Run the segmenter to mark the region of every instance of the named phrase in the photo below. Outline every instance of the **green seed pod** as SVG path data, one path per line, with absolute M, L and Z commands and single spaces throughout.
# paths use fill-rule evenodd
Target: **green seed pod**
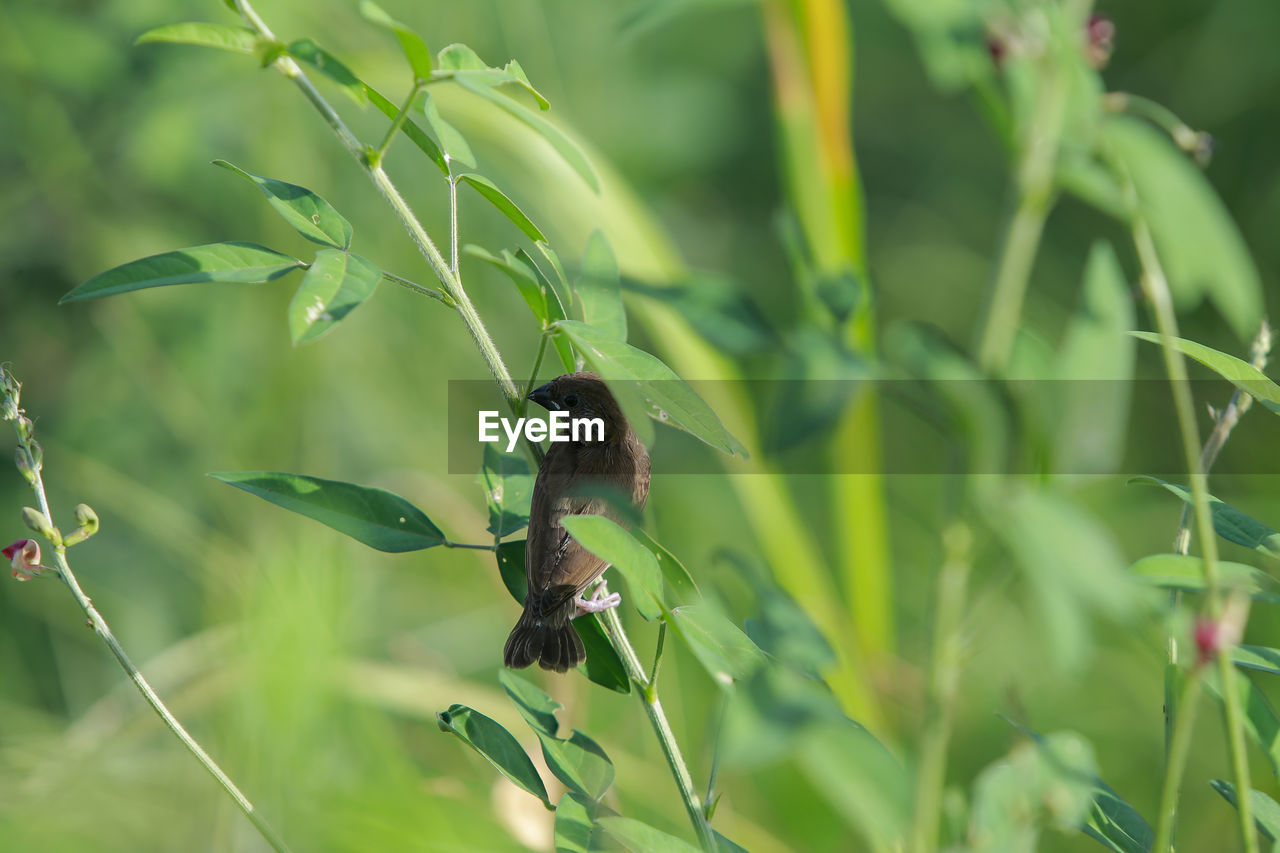
M 23 447 L 18 447 L 15 452 L 15 465 L 24 478 L 29 484 L 34 485 L 36 481 L 36 469 L 32 464 L 30 457 Z
M 76 506 L 74 513 L 75 518 L 86 538 L 93 535 L 98 531 L 100 524 L 99 519 L 95 511 L 86 504 L 82 503 Z
M 46 515 L 32 507 L 24 507 L 22 511 L 23 522 L 28 528 L 40 534 L 52 542 L 56 542 L 58 535 L 56 529 Z

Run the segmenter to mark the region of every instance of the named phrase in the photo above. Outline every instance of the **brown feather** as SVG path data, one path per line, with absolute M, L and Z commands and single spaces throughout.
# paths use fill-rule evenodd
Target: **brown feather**
M 560 524 L 565 515 L 601 515 L 621 523 L 625 515 L 605 495 L 618 492 L 630 498 L 633 510 L 640 511 L 648 495 L 650 472 L 649 458 L 604 382 L 590 372 L 560 376 L 534 392 L 553 405 L 569 411 L 571 417 L 600 417 L 605 425 L 603 442 L 554 442 L 542 461 L 534 486 L 526 548 L 526 574 L 528 589 L 524 612 L 507 641 L 504 657 L 505 665 L 519 669 L 536 661 L 545 669 L 564 672 L 585 660 L 585 650 L 571 623 L 576 598 L 606 569 L 606 563 L 577 543 Z

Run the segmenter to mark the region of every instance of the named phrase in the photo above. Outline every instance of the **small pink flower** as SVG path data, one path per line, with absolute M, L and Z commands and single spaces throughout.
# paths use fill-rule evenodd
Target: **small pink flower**
M 1 550 L 0 554 L 11 560 L 13 579 L 20 581 L 25 581 L 51 570 L 47 567 L 40 565 L 40 549 L 36 540 L 22 539 Z
M 1217 656 L 1239 644 L 1242 638 L 1247 620 L 1250 601 L 1246 596 L 1235 594 L 1226 601 L 1221 614 L 1216 620 L 1206 616 L 1197 619 L 1194 630 L 1194 639 L 1198 652 L 1197 664 L 1202 666 L 1214 660 Z

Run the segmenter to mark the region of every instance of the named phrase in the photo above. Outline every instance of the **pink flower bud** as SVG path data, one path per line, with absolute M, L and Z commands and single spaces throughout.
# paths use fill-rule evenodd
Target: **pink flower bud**
M 1090 63 L 1095 69 L 1102 69 L 1107 65 L 1114 49 L 1116 27 L 1113 21 L 1107 16 L 1095 13 L 1090 17 L 1086 28 L 1088 47 L 1087 51 Z
M 10 559 L 12 567 L 12 575 L 15 580 L 24 581 L 28 580 L 50 570 L 46 567 L 40 565 L 40 549 L 38 544 L 35 540 L 27 539 L 21 539 L 0 551 L 4 557 Z

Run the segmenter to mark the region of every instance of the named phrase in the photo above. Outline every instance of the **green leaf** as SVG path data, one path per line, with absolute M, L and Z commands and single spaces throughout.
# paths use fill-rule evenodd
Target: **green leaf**
M 1269 526 L 1237 510 L 1210 494 L 1208 500 L 1215 531 L 1226 540 L 1280 559 L 1280 534 Z M 1129 484 L 1142 484 L 1159 485 L 1181 498 L 1189 505 L 1194 505 L 1190 489 L 1151 476 L 1142 476 L 1129 479 Z
M 1139 559 L 1129 569 L 1130 573 L 1142 583 L 1163 588 L 1194 592 L 1204 592 L 1207 588 L 1202 557 L 1176 554 L 1156 554 Z M 1220 584 L 1251 595 L 1255 600 L 1280 602 L 1280 585 L 1267 574 L 1251 566 L 1222 560 L 1217 563 Z
M 1131 116 L 1111 116 L 1102 123 L 1102 132 L 1111 152 L 1131 178 L 1137 190 L 1139 209 L 1149 225 L 1162 263 L 1165 267 L 1176 307 L 1184 310 L 1194 308 L 1204 297 L 1210 299 L 1242 340 L 1249 340 L 1256 331 L 1263 312 L 1262 289 L 1259 274 L 1235 223 L 1207 179 L 1163 131 Z
M 554 737 L 557 735 L 559 724 L 554 712 L 564 707 L 531 682 L 505 669 L 500 669 L 498 675 L 500 683 L 523 717 L 535 731 Z
M 632 853 L 700 853 L 697 848 L 680 839 L 634 819 L 616 816 L 599 818 L 597 824 L 611 837 Z
M 763 653 L 744 632 L 708 604 L 680 606 L 672 610 L 668 623 L 676 634 L 690 649 L 715 682 L 722 687 L 742 681 L 749 677 L 764 660 Z
M 249 28 L 201 22 L 188 22 L 154 28 L 142 34 L 135 40 L 135 44 L 152 43 L 170 43 L 195 45 L 232 52 L 253 55 L 258 51 L 258 36 Z
M 582 262 L 580 275 L 573 288 L 579 313 L 584 322 L 621 341 L 625 341 L 627 337 L 627 321 L 620 290 L 618 265 L 613 252 L 602 232 L 597 229 L 589 237 Z
M 1240 359 L 1186 339 L 1170 337 L 1169 345 L 1189 357 L 1205 365 L 1251 396 L 1270 411 L 1280 414 L 1280 387 L 1252 365 Z M 1158 334 L 1138 331 L 1131 333 L 1134 337 L 1163 346 L 1163 340 Z
M 277 472 L 252 471 L 213 473 L 209 476 L 248 492 L 277 505 L 320 522 L 377 550 L 396 553 L 426 549 L 444 543 L 446 539 L 440 529 L 420 510 L 401 497 L 384 490 L 302 475 Z
M 1280 674 L 1280 649 L 1256 646 L 1244 645 L 1232 648 L 1232 659 L 1236 666 L 1267 672 L 1273 674 Z
M 804 729 L 796 751 L 796 760 L 815 791 L 825 798 L 847 825 L 863 836 L 867 843 L 857 849 L 888 849 L 901 842 L 911 810 L 911 783 L 909 775 L 893 755 L 863 727 L 850 720 L 811 725 Z
M 508 250 L 503 250 L 501 257 L 494 255 L 482 247 L 470 244 L 463 247 L 462 253 L 482 260 L 500 270 L 513 282 L 533 313 L 541 322 L 544 328 L 548 323 L 548 300 L 547 288 L 540 283 L 539 277 L 532 266 L 519 259 Z
M 527 582 L 525 562 L 526 540 L 500 543 L 495 553 L 501 578 L 505 586 L 517 603 L 522 605 L 527 595 Z
M 266 196 L 272 206 L 303 236 L 311 241 L 345 250 L 350 247 L 352 236 L 352 226 L 331 205 L 318 195 L 303 187 L 250 173 L 225 160 L 217 159 L 212 162 L 256 184 Z
M 1062 386 L 1061 411 L 1054 433 L 1054 471 L 1065 474 L 1100 474 L 1113 472 L 1123 458 L 1136 344 L 1127 333 L 1133 326 L 1133 303 L 1124 274 L 1109 243 L 1094 243 L 1085 269 L 1082 307 L 1072 319 L 1054 368 Z
M 1233 668 L 1232 674 L 1240 701 L 1239 706 L 1244 710 L 1244 729 L 1254 742 L 1260 746 L 1269 759 L 1273 773 L 1280 777 L 1280 720 L 1264 695 L 1247 675 Z M 1215 672 L 1206 677 L 1206 686 L 1220 701 L 1223 695 L 1222 686 Z
M 600 623 L 599 618 L 596 614 L 587 614 L 577 618 L 572 623 L 583 643 L 588 656 L 583 668 L 588 679 L 597 684 L 618 693 L 626 694 L 631 691 L 631 682 L 617 653 Z
M 393 18 L 371 0 L 361 0 L 360 12 L 369 21 L 392 31 L 398 40 L 417 80 L 427 80 L 432 70 L 432 54 L 423 40 L 410 28 Z
M 261 283 L 278 278 L 302 266 L 302 262 L 295 258 L 255 244 L 242 242 L 226 242 L 187 248 L 155 255 L 118 266 L 91 278 L 62 297 L 59 304 L 87 299 L 91 299 L 148 288 L 191 283 L 208 282 Z
M 1252 788 L 1250 795 L 1253 816 L 1259 831 L 1270 841 L 1280 840 L 1280 805 L 1264 792 Z M 1210 781 L 1211 786 L 1234 807 L 1238 808 L 1235 786 L 1228 782 L 1214 779 Z
M 647 408 L 647 414 L 659 421 L 683 430 L 713 447 L 731 455 L 747 456 L 746 450 L 724 427 L 711 409 L 693 390 L 659 359 L 584 323 L 563 319 L 552 327 L 567 336 L 595 371 L 613 387 L 633 390 L 641 396 Z
M 494 443 L 485 443 L 483 455 L 483 465 L 480 475 L 480 481 L 485 490 L 485 497 L 489 512 L 489 532 L 499 538 L 519 530 L 528 524 L 533 481 L 533 477 L 527 460 L 521 455 L 502 452 Z
M 437 60 L 438 71 L 433 79 L 454 79 L 460 82 L 469 81 L 475 84 L 490 87 L 505 84 L 514 84 L 522 88 L 535 98 L 542 110 L 549 109 L 549 102 L 532 86 L 519 63 L 513 59 L 503 68 L 489 67 L 472 49 L 463 44 L 455 43 L 441 49 Z
M 449 167 L 444 159 L 443 154 L 425 131 L 410 119 L 406 119 L 401 126 L 401 132 L 432 160 L 446 177 L 449 175 Z M 364 90 L 371 103 L 389 119 L 394 121 L 400 112 L 400 107 L 365 83 Z
M 333 55 L 316 44 L 313 40 L 308 38 L 296 41 L 288 45 L 285 50 L 288 55 L 301 62 L 308 64 L 335 83 L 356 103 L 363 106 L 367 100 L 364 85 L 350 69 Z
M 663 615 L 662 580 L 660 568 L 654 555 L 624 529 L 610 519 L 597 515 L 569 515 L 560 520 L 563 527 L 585 548 L 618 570 L 626 579 L 631 602 L 647 621 Z
M 373 294 L 382 276 L 381 270 L 366 259 L 337 249 L 327 248 L 318 251 L 313 263 L 306 273 L 288 309 L 288 323 L 294 346 L 314 340 L 324 335 Z
M 543 241 L 547 238 L 543 234 L 522 210 L 490 180 L 481 175 L 472 173 L 459 175 L 458 179 L 464 182 L 473 188 L 496 208 L 533 241 Z
M 592 837 L 595 830 L 594 817 L 600 808 L 599 804 L 573 791 L 568 791 L 562 797 L 557 807 L 554 825 L 554 837 L 555 853 L 592 853 L 596 848 Z
M 587 678 L 591 681 L 613 691 L 625 694 L 630 692 L 631 684 L 621 661 L 594 613 L 576 618 L 572 624 L 583 642 L 587 655 L 586 663 L 582 667 Z M 522 604 L 527 594 L 527 583 L 525 571 L 525 540 L 501 543 L 496 553 L 500 574 L 504 585 L 517 603 Z
M 573 139 L 556 125 L 522 104 L 488 87 L 475 78 L 459 77 L 458 81 L 463 87 L 484 98 L 522 122 L 539 134 L 582 179 L 594 193 L 599 194 L 601 190 L 599 177 L 588 157 Z
M 599 800 L 613 783 L 615 772 L 612 762 L 597 743 L 576 728 L 568 740 L 557 739 L 541 732 L 537 732 L 547 766 L 556 777 L 569 788 L 595 800 Z
M 1043 623 L 1058 663 L 1067 669 L 1081 663 L 1089 646 L 1090 622 L 1095 612 L 1113 619 L 1121 619 L 1139 603 L 1141 589 L 1125 571 L 1126 561 L 1107 528 L 1073 501 L 1058 493 L 1019 487 L 981 504 L 985 516 L 1021 567 L 1036 600 L 1038 617 Z
M 570 788 L 594 800 L 599 799 L 612 783 L 614 776 L 613 765 L 601 747 L 582 732 L 575 729 L 568 740 L 555 737 L 559 726 L 554 712 L 562 707 L 534 684 L 503 669 L 499 674 L 499 680 L 517 708 L 539 738 L 547 765 L 554 775 Z
M 425 93 L 422 102 L 422 109 L 428 125 L 432 130 L 440 147 L 448 159 L 459 162 L 471 168 L 475 168 L 476 162 L 474 154 L 463 134 L 441 116 L 435 100 Z
M 684 602 L 692 602 L 700 599 L 701 595 L 690 573 L 676 557 L 641 529 L 637 529 L 632 533 L 643 545 L 651 551 L 657 560 L 664 579 L 672 595 L 672 599 Z
M 553 808 L 543 782 L 529 757 L 510 733 L 495 721 L 464 705 L 454 704 L 448 709 L 437 714 L 438 724 L 441 730 L 456 735 L 488 760 L 492 765 L 517 786 L 539 798 L 549 810 Z

